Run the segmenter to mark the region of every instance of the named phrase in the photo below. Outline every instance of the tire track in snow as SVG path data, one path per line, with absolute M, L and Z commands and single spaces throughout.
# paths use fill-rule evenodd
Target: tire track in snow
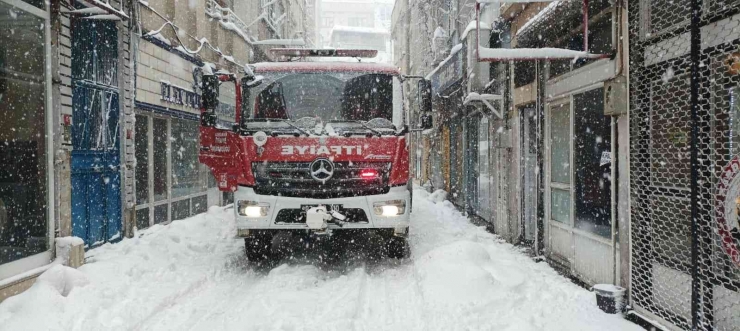
M 143 330 L 142 328 L 144 324 L 154 317 L 166 311 L 166 309 L 174 306 L 178 304 L 178 300 L 193 293 L 197 290 L 202 288 L 208 284 L 207 279 L 209 277 L 205 276 L 192 283 L 186 288 L 183 290 L 163 298 L 161 302 L 153 308 L 151 313 L 135 324 L 132 328 L 132 330 Z

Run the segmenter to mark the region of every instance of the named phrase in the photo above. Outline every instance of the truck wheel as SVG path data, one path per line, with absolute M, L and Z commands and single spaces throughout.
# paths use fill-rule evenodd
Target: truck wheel
M 251 238 L 245 238 L 245 252 L 248 260 L 254 262 L 261 262 L 267 260 L 271 251 L 272 241 L 271 243 L 271 238 L 264 236 L 259 236 Z
M 399 259 L 406 258 L 410 255 L 410 251 L 408 243 L 406 238 L 398 237 L 393 237 L 388 240 L 387 244 L 387 253 L 389 258 Z

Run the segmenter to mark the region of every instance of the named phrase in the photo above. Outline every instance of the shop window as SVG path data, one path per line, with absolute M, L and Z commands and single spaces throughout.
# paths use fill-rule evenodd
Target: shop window
M 488 119 L 487 117 L 482 117 L 479 122 L 478 127 L 478 192 L 479 208 L 478 215 L 486 220 L 491 221 L 492 219 L 492 211 L 491 207 L 492 203 L 490 163 L 490 152 L 489 148 L 490 144 L 490 131 Z
M 570 192 L 569 190 L 557 189 L 553 188 L 551 191 L 551 220 L 566 224 L 570 224 L 570 209 L 571 205 Z
M 149 176 L 148 172 L 149 162 L 148 125 L 148 117 L 140 115 L 135 115 L 135 153 L 136 163 L 135 172 L 136 194 L 136 204 L 139 205 L 148 202 L 149 190 Z
M 154 170 L 153 174 L 154 196 L 154 201 L 160 201 L 166 199 L 168 196 L 167 183 L 168 166 L 167 168 L 167 132 L 167 119 L 153 118 L 153 128 L 152 132 L 153 136 L 153 166 Z
M 560 104 L 562 105 L 553 106 L 551 110 L 551 121 L 550 126 L 551 130 L 551 144 L 550 148 L 551 158 L 551 181 L 564 184 L 570 184 L 570 173 L 571 169 L 570 164 L 570 113 L 569 104 Z
M 525 86 L 535 81 L 536 71 L 536 65 L 534 61 L 517 61 L 514 65 L 514 79 L 515 87 L 520 87 Z
M 158 224 L 167 222 L 168 220 L 168 209 L 169 205 L 167 204 L 161 204 L 163 205 L 155 206 L 154 209 L 154 224 Z
M 464 158 L 466 159 L 465 170 L 465 188 L 466 202 L 470 212 L 480 216 L 480 200 L 478 196 L 478 181 L 480 176 L 479 167 L 479 135 L 478 131 L 481 120 L 481 116 L 467 117 L 465 131 L 465 137 L 466 145 Z
M 207 180 L 207 187 L 210 188 L 217 188 L 217 185 L 215 177 L 210 170 L 205 166 L 203 166 L 203 171 L 206 176 Z
M 464 202 L 464 179 L 463 162 L 465 161 L 464 152 L 468 149 L 463 144 L 463 125 L 462 118 L 460 116 L 452 118 L 450 125 L 450 152 L 451 156 L 449 160 L 450 164 L 450 191 L 452 196 L 450 200 L 459 206 L 462 206 Z
M 0 265 L 40 253 L 48 250 L 48 242 L 46 166 L 47 152 L 45 127 L 46 97 L 45 70 L 45 47 L 44 20 L 16 8 L 0 2 L 0 21 L 10 24 L 0 30 L 0 93 L 0 186 Z M 16 24 L 18 29 L 9 29 Z
M 589 52 L 595 54 L 607 54 L 613 50 L 612 27 L 612 17 L 611 12 L 602 12 L 609 7 L 609 3 L 602 1 L 596 1 L 589 4 L 589 17 L 593 18 L 589 22 L 589 32 L 588 36 Z M 581 14 L 577 15 L 571 15 L 569 24 L 562 23 L 557 27 L 551 30 L 565 30 L 560 34 L 549 33 L 544 37 L 541 45 L 544 47 L 553 47 L 581 51 L 583 50 L 583 26 L 579 23 L 582 18 Z M 561 59 L 549 61 L 549 78 L 553 78 L 599 60 L 597 59 Z
M 172 179 L 172 197 L 177 198 L 200 192 L 202 191 L 204 185 L 201 181 L 201 177 L 199 173 L 200 168 L 198 159 L 199 145 L 199 122 L 180 119 L 171 119 L 171 158 L 172 168 L 171 173 Z
M 181 201 L 172 202 L 171 206 L 171 210 L 172 220 L 181 220 L 190 217 L 190 199 L 180 200 Z
M 41 9 L 45 9 L 45 1 L 41 0 L 21 0 L 32 5 L 36 7 Z
M 613 50 L 612 29 L 612 18 L 610 14 L 608 16 L 593 23 L 589 27 L 589 52 L 595 54 L 605 54 L 609 53 Z M 592 59 L 588 60 L 584 59 L 580 59 L 573 63 L 573 68 L 576 69 L 599 60 L 597 59 Z M 581 41 L 581 45 L 579 49 L 583 49 Z M 580 39 L 582 40 L 582 34 Z
M 224 205 L 232 204 L 234 201 L 234 193 L 232 192 L 222 192 L 222 200 Z
M 195 197 L 191 199 L 191 204 L 192 214 L 194 215 L 206 212 L 208 209 L 208 200 L 207 195 L 203 195 L 201 196 Z
M 600 88 L 580 94 L 574 95 L 574 156 L 575 167 L 574 171 L 575 209 L 575 227 L 582 230 L 604 237 L 611 237 L 611 119 L 604 115 L 604 90 Z
M 148 228 L 150 224 L 149 219 L 149 208 L 145 208 L 136 211 L 136 223 L 137 229 L 143 229 Z

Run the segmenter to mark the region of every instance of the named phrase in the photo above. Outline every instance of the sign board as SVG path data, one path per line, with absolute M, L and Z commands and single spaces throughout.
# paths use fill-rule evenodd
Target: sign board
M 160 96 L 161 100 L 169 103 L 173 103 L 178 105 L 182 105 L 186 107 L 196 109 L 200 109 L 200 101 L 201 95 L 194 92 L 181 87 L 175 86 L 170 84 L 169 82 L 161 81 L 160 84 Z
M 431 77 L 432 91 L 434 96 L 435 94 L 440 93 L 459 81 L 463 78 L 463 50 L 460 50 L 444 61 L 437 70 Z

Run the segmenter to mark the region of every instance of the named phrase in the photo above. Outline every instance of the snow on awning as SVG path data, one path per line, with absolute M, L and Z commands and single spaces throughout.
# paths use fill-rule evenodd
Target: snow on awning
M 118 17 L 122 20 L 128 20 L 129 16 L 124 12 L 123 7 L 119 8 L 114 8 L 107 0 L 103 1 L 99 0 L 79 0 L 79 2 L 89 8 L 99 8 L 107 14 L 114 15 Z M 93 14 L 102 14 L 104 13 L 98 12 L 90 12 Z M 102 17 L 98 18 L 99 19 L 105 19 L 109 20 L 111 18 Z M 102 16 L 108 16 L 106 15 L 99 15 Z
M 597 59 L 610 57 L 610 54 L 593 54 L 588 52 L 557 48 L 516 48 L 512 49 L 479 47 L 479 55 L 480 61 L 495 61 L 518 60 L 550 59 Z
M 520 27 L 516 33 L 517 36 L 522 35 L 538 22 L 539 22 L 555 9 L 560 3 L 560 1 L 554 1 L 544 8 L 533 17 L 526 22 L 525 24 Z
M 435 73 L 441 68 L 447 64 L 460 50 L 462 50 L 463 45 L 464 44 L 460 43 L 452 47 L 452 48 L 447 58 L 446 58 L 437 65 L 429 74 L 425 76 L 425 79 L 430 80 Z
M 108 12 L 103 9 L 98 7 L 89 7 L 85 8 L 77 9 L 67 12 L 70 14 L 105 14 Z
M 503 119 L 503 114 L 494 107 L 491 101 L 503 101 L 503 95 L 487 94 L 481 94 L 474 92 L 470 92 L 466 97 L 463 102 L 464 105 L 468 105 L 472 102 L 480 102 L 484 104 L 488 109 L 500 119 Z
M 101 20 L 119 21 L 123 20 L 119 16 L 112 14 L 106 14 L 104 15 L 94 15 L 85 17 L 82 19 Z
M 461 35 L 460 39 L 462 40 L 466 39 L 467 35 L 472 31 L 476 30 L 478 28 L 476 20 L 471 20 L 473 21 L 470 21 L 466 28 Z M 491 30 L 492 28 L 492 23 L 481 21 L 480 24 L 480 29 L 485 30 Z

